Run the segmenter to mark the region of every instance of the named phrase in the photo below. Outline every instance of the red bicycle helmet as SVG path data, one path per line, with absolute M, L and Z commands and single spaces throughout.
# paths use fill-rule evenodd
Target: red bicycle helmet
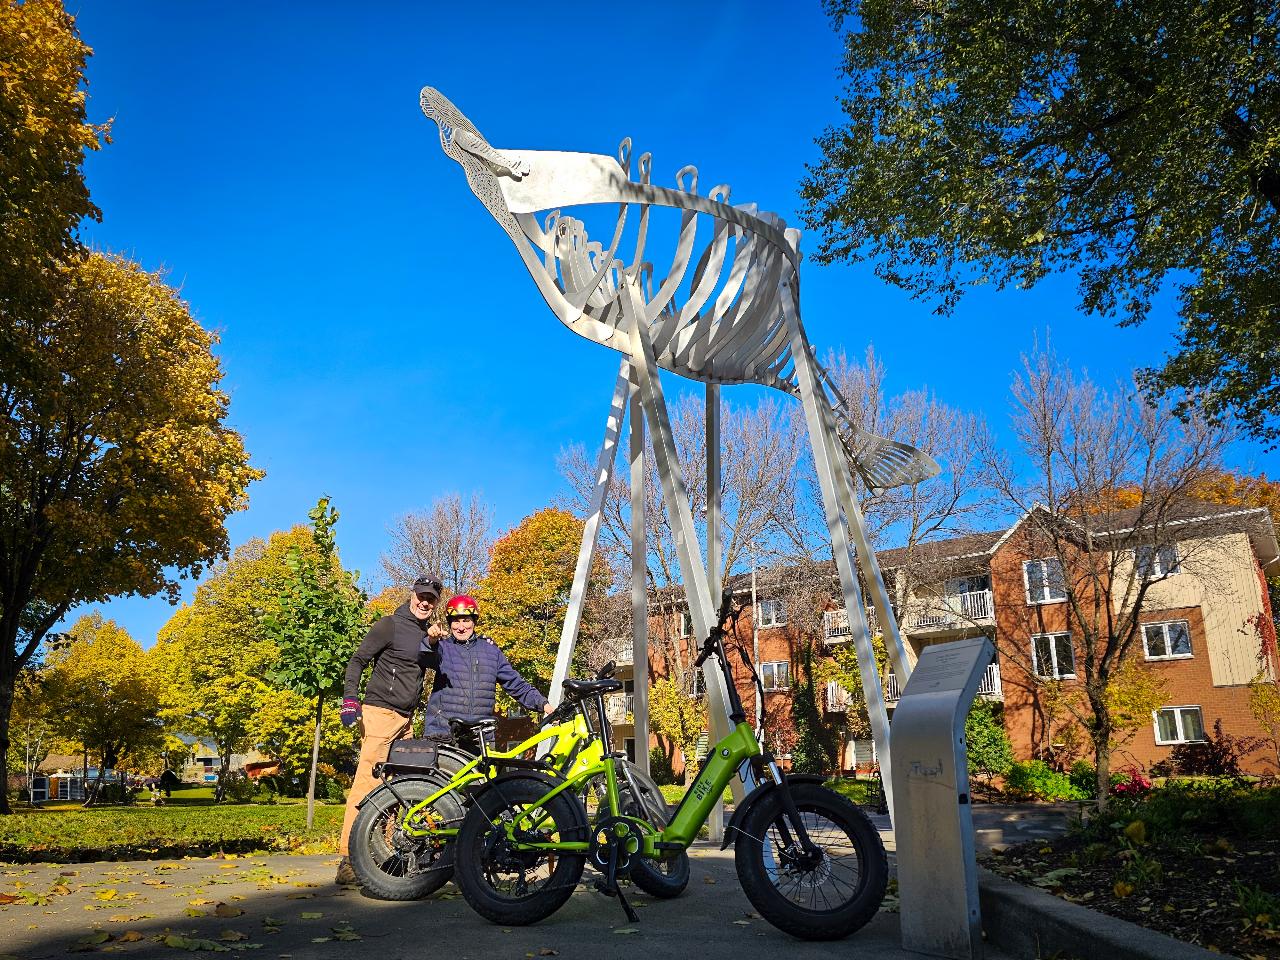
M 445 620 L 451 620 L 457 617 L 471 617 L 479 622 L 479 613 L 477 601 L 469 595 L 461 594 L 450 599 L 445 608 Z

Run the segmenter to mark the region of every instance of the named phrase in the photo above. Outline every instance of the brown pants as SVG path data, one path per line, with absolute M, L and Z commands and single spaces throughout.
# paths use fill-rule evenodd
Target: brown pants
M 403 737 L 410 732 L 411 720 L 391 710 L 375 706 L 364 705 L 361 714 L 363 732 L 357 769 L 347 800 L 345 814 L 339 844 L 339 854 L 347 857 L 350 832 L 357 813 L 357 806 L 379 783 L 372 773 L 374 765 L 385 761 L 392 742 Z

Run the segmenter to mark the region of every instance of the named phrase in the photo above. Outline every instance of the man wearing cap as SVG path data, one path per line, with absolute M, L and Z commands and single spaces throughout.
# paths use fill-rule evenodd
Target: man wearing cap
M 429 623 L 443 587 L 438 579 L 426 575 L 414 581 L 411 597 L 391 614 L 376 621 L 350 660 L 345 676 L 344 699 L 340 713 L 343 724 L 350 726 L 361 720 L 363 729 L 357 769 L 347 802 L 339 845 L 340 861 L 335 882 L 340 884 L 357 882 L 347 859 L 349 837 L 359 804 L 377 784 L 372 767 L 386 760 L 391 743 L 410 733 L 412 715 L 422 697 L 426 658 L 422 652 L 424 639 L 442 636 L 446 631 Z M 370 661 L 373 665 L 364 692 L 363 704 L 359 698 L 361 677 Z

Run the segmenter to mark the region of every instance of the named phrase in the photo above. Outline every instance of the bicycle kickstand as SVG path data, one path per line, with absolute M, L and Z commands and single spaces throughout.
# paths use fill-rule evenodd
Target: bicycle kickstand
M 631 906 L 617 882 L 617 864 L 619 852 L 618 847 L 612 846 L 609 852 L 608 866 L 605 877 L 594 882 L 595 889 L 607 896 L 616 897 L 623 909 L 628 921 L 632 923 L 640 923 L 640 917 Z

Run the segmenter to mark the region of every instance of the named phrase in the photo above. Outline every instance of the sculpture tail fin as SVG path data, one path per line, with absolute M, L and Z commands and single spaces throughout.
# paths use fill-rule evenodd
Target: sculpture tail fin
M 823 382 L 832 395 L 836 414 L 843 421 L 845 428 L 841 433 L 841 441 L 848 457 L 870 491 L 875 494 L 896 486 L 919 483 L 938 475 L 942 469 L 929 454 L 910 445 L 875 435 L 859 427 L 854 420 L 845 399 L 836 386 L 831 376 L 815 355 L 813 359 Z

